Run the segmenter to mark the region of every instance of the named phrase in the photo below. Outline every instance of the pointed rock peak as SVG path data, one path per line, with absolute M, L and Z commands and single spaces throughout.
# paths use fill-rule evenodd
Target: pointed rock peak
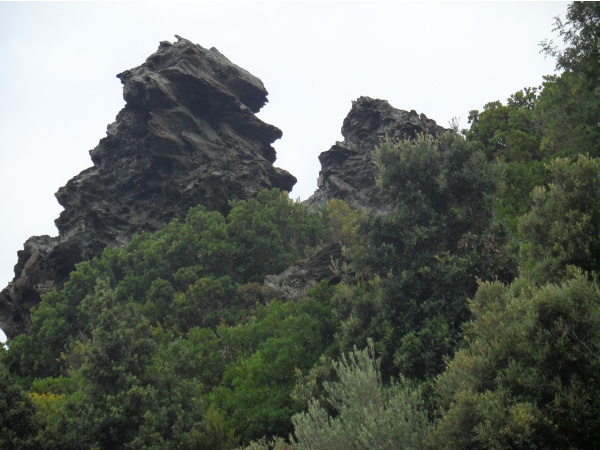
M 275 187 L 290 192 L 297 179 L 284 170 L 274 167 L 276 153 L 271 144 L 282 135 L 280 129 L 261 121 L 255 114 L 267 101 L 267 92 L 260 79 L 234 64 L 215 49 L 208 50 L 176 35 L 177 42 L 161 42 L 157 51 L 141 65 L 120 73 L 126 105 L 107 129 L 107 134 L 90 153 L 94 165 L 73 178 L 55 194 L 64 210 L 55 222 L 59 231 L 59 237 L 33 237 L 26 242 L 15 267 L 15 278 L 0 294 L 0 326 L 10 338 L 26 329 L 30 321 L 29 310 L 40 301 L 41 294 L 63 286 L 75 264 L 98 255 L 108 245 L 124 246 L 136 232 L 156 230 L 175 217 L 184 217 L 190 208 L 199 204 L 224 213 L 230 209 L 229 201 L 252 198 L 265 188 Z
M 352 108 L 344 120 L 341 132 L 345 140 L 336 143 L 328 150 L 320 154 L 321 169 L 318 180 L 318 189 L 305 203 L 314 206 L 321 205 L 334 198 L 343 200 L 354 207 L 371 212 L 387 212 L 390 207 L 376 185 L 377 169 L 373 160 L 374 150 L 386 136 L 393 139 L 413 139 L 421 133 L 440 135 L 447 130 L 422 114 L 395 108 L 386 101 L 367 97 L 361 97 L 352 102 Z
M 178 94 L 198 91 L 198 95 L 209 91 L 211 95 L 227 102 L 227 98 L 232 96 L 243 105 L 256 114 L 266 102 L 268 93 L 260 79 L 230 61 L 215 48 L 208 50 L 177 35 L 177 40 L 174 44 L 163 40 L 156 52 L 147 58 L 144 64 L 136 68 L 125 71 L 117 75 L 124 85 L 124 97 L 127 102 L 135 104 L 146 101 L 176 100 L 183 104 L 193 104 L 197 98 L 185 98 Z M 138 86 L 150 84 L 151 88 L 140 91 Z
M 424 114 L 419 115 L 415 110 L 407 111 L 395 108 L 387 101 L 363 96 L 352 102 L 351 110 L 343 121 L 342 132 L 346 142 L 351 142 L 363 147 L 370 143 L 377 145 L 386 136 L 395 139 L 413 139 L 419 134 L 425 133 L 437 135 L 447 130 L 437 125 L 435 121 L 427 118 Z

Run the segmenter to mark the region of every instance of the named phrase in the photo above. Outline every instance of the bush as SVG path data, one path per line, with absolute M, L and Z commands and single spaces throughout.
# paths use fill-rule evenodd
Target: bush
M 295 448 L 315 450 L 380 449 L 400 448 L 413 449 L 424 448 L 424 440 L 428 424 L 422 401 L 420 390 L 402 378 L 388 386 L 383 385 L 379 368 L 379 361 L 375 359 L 373 346 L 370 342 L 370 348 L 361 351 L 355 350 L 333 365 L 339 380 L 335 382 L 325 382 L 327 400 L 336 413 L 335 417 L 331 416 L 318 400 L 310 401 L 308 412 L 296 414 L 292 419 L 294 426 L 294 436 L 292 440 Z

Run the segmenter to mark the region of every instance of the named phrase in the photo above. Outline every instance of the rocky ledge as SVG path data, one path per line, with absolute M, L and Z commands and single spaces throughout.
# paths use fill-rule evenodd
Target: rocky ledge
M 28 327 L 30 308 L 39 303 L 40 295 L 63 285 L 75 264 L 98 255 L 108 244 L 123 246 L 139 231 L 157 229 L 173 218 L 184 216 L 190 207 L 201 204 L 212 210 L 227 212 L 230 200 L 251 198 L 264 188 L 276 187 L 290 192 L 296 181 L 295 176 L 273 166 L 276 156 L 272 143 L 282 135 L 281 130 L 258 119 L 255 114 L 267 101 L 267 91 L 259 79 L 232 63 L 215 49 L 205 49 L 177 36 L 176 43 L 162 42 L 157 51 L 140 66 L 117 75 L 123 84 L 125 106 L 107 128 L 107 134 L 90 153 L 94 165 L 72 179 L 55 194 L 64 210 L 55 222 L 59 231 L 58 237 L 36 236 L 29 239 L 19 253 L 13 281 L 0 293 L 0 326 L 10 338 Z
M 339 271 L 344 262 L 342 247 L 341 243 L 333 243 L 326 246 L 318 252 L 307 259 L 298 261 L 290 267 L 280 274 L 266 276 L 264 281 L 264 285 L 271 289 L 275 295 L 288 300 L 292 300 L 296 301 L 306 296 L 308 290 L 314 287 L 320 282 L 325 281 L 329 285 L 333 285 L 339 283 L 341 279 Z
M 368 212 L 384 212 L 389 210 L 390 206 L 379 191 L 376 185 L 377 169 L 373 159 L 375 149 L 386 136 L 392 139 L 413 139 L 419 134 L 440 135 L 447 130 L 425 116 L 414 111 L 406 111 L 394 108 L 387 101 L 365 97 L 361 97 L 352 103 L 352 108 L 343 122 L 342 133 L 344 140 L 336 143 L 328 150 L 319 155 L 321 166 L 318 181 L 318 190 L 305 202 L 311 206 L 319 206 L 332 199 L 342 199 L 352 207 L 362 209 Z

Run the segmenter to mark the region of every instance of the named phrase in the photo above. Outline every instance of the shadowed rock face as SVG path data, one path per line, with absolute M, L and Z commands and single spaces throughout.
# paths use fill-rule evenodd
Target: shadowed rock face
M 306 296 L 308 290 L 312 288 L 322 281 L 326 281 L 330 285 L 336 284 L 340 282 L 339 274 L 336 274 L 334 268 L 343 266 L 344 258 L 342 252 L 342 245 L 339 243 L 333 243 L 326 246 L 317 253 L 305 260 L 298 261 L 279 275 L 268 275 L 264 281 L 264 285 L 270 288 L 278 297 L 296 301 Z
M 64 210 L 55 222 L 59 232 L 59 237 L 35 236 L 29 239 L 18 254 L 14 280 L 0 293 L 0 326 L 10 338 L 28 327 L 30 309 L 39 302 L 41 294 L 62 286 L 76 263 L 95 257 L 108 245 L 125 246 L 136 232 L 156 230 L 174 217 L 183 217 L 190 207 L 201 204 L 212 210 L 228 212 L 230 200 L 251 198 L 264 188 L 276 187 L 290 192 L 297 179 L 287 172 L 273 166 L 276 156 L 272 143 L 282 135 L 280 130 L 254 116 L 267 101 L 267 92 L 259 79 L 232 63 L 215 49 L 208 50 L 178 37 L 177 43 L 162 42 L 157 51 L 140 66 L 119 74 L 127 104 L 107 130 L 107 134 L 90 153 L 94 165 L 73 178 L 55 194 Z
M 391 208 L 376 186 L 377 169 L 373 160 L 374 150 L 386 136 L 392 139 L 413 139 L 419 134 L 440 135 L 447 130 L 437 124 L 423 114 L 419 115 L 414 111 L 405 111 L 394 108 L 387 101 L 363 97 L 351 103 L 352 107 L 342 126 L 343 141 L 335 144 L 327 151 L 320 154 L 321 169 L 318 180 L 318 190 L 305 202 L 311 206 L 319 206 L 332 199 L 340 199 L 352 206 L 371 212 L 386 212 Z

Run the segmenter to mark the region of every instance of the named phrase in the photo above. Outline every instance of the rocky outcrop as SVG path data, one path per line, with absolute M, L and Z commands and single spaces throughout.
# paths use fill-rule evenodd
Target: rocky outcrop
M 330 285 L 335 284 L 340 282 L 340 276 L 338 272 L 343 263 L 342 245 L 338 243 L 334 243 L 326 246 L 320 251 L 306 260 L 298 261 L 279 275 L 270 275 L 265 277 L 264 284 L 274 292 L 276 296 L 289 300 L 298 300 L 306 295 L 307 291 L 322 281 L 326 281 Z
M 423 114 L 419 115 L 414 111 L 405 111 L 394 108 L 386 101 L 364 97 L 352 102 L 352 107 L 342 126 L 343 141 L 335 144 L 327 151 L 320 154 L 321 169 L 318 180 L 318 189 L 305 203 L 315 208 L 333 199 L 342 199 L 352 207 L 370 213 L 385 213 L 391 211 L 392 206 L 379 190 L 376 184 L 377 170 L 374 160 L 374 150 L 387 137 L 393 140 L 416 138 L 418 134 L 429 134 L 437 136 L 447 131 Z M 341 243 L 327 245 L 319 252 L 306 260 L 299 261 L 279 275 L 270 275 L 265 278 L 264 284 L 280 297 L 290 300 L 298 300 L 306 295 L 307 290 L 324 280 L 331 284 L 340 282 L 339 271 L 344 261 Z
M 374 150 L 386 136 L 392 139 L 413 139 L 420 133 L 439 135 L 447 130 L 440 126 L 423 114 L 417 114 L 414 110 L 409 112 L 394 108 L 386 101 L 365 97 L 361 97 L 352 103 L 352 107 L 342 126 L 343 142 L 337 142 L 327 151 L 320 154 L 321 169 L 318 180 L 318 190 L 305 202 L 311 206 L 321 205 L 334 198 L 343 200 L 351 206 L 370 212 L 384 212 L 389 210 L 390 206 L 376 186 L 377 169 L 373 160 Z
M 0 326 L 10 338 L 28 327 L 30 309 L 39 302 L 40 295 L 63 285 L 75 264 L 98 255 L 108 244 L 124 246 L 137 231 L 157 229 L 173 218 L 184 216 L 190 207 L 201 204 L 212 210 L 227 212 L 230 200 L 251 198 L 264 188 L 276 187 L 290 192 L 297 179 L 290 174 L 273 166 L 276 156 L 272 143 L 282 135 L 281 131 L 257 118 L 255 114 L 267 102 L 267 92 L 259 79 L 232 63 L 215 49 L 208 50 L 179 37 L 175 43 L 162 42 L 157 51 L 140 66 L 119 74 L 127 104 L 107 130 L 107 134 L 90 153 L 94 165 L 73 178 L 55 194 L 64 210 L 55 222 L 59 232 L 58 237 L 38 236 L 30 238 L 19 253 L 13 281 L 0 294 Z

